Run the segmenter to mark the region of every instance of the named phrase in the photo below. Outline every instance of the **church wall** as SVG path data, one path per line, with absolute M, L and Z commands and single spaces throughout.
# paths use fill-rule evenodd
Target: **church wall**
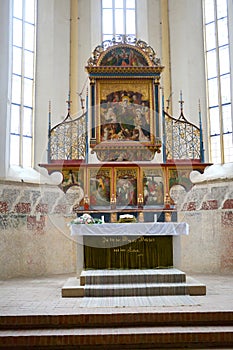
M 204 48 L 203 35 L 202 0 L 168 0 L 170 36 L 170 49 L 171 55 L 170 59 L 171 67 L 172 102 L 173 114 L 177 118 L 180 114 L 178 101 L 180 100 L 180 92 L 182 89 L 184 104 L 184 115 L 188 120 L 198 126 L 199 122 L 198 118 L 199 116 L 199 99 L 201 110 L 204 134 L 205 161 L 208 161 L 207 125 L 207 118 L 205 74 Z M 165 100 L 169 97 L 166 95 Z
M 146 42 L 149 42 L 149 26 L 150 20 L 149 18 L 150 14 L 149 9 L 155 12 L 153 12 L 154 18 L 154 23 L 157 23 L 156 18 L 159 18 L 159 14 L 156 10 L 157 5 L 159 2 L 159 0 L 154 0 L 152 5 L 150 0 L 137 0 L 136 3 L 136 12 L 138 15 L 136 19 L 136 26 L 137 24 L 136 30 L 136 34 L 137 38 L 142 40 Z M 151 42 L 150 45 L 153 47 Z
M 202 273 L 228 273 L 233 271 L 233 182 L 229 180 L 219 180 L 209 183 L 196 184 L 186 195 L 179 199 L 178 208 L 179 206 L 178 216 L 178 220 L 189 223 L 190 232 L 188 236 L 175 238 L 175 249 L 177 256 L 175 262 L 175 266 L 187 272 Z
M 85 85 L 84 94 L 84 99 L 85 97 L 87 83 L 90 84 L 87 80 L 88 75 L 85 69 L 88 60 L 96 46 L 101 43 L 101 1 L 89 0 L 78 0 L 78 63 L 78 86 L 77 97 L 79 100 L 78 94 L 81 93 Z M 81 109 L 80 101 L 78 101 L 79 110 L 76 112 L 80 113 Z
M 58 274 L 72 274 L 77 272 L 77 266 L 81 264 L 82 258 L 82 246 L 78 246 L 71 236 L 68 224 L 76 215 L 72 213 L 72 208 L 76 194 L 67 192 L 66 194 L 57 186 L 47 185 L 17 184 L 12 182 L 0 183 L 0 279 L 5 279 L 22 276 L 28 277 Z M 174 237 L 174 266 L 188 273 L 233 273 L 233 182 L 229 180 L 218 180 L 207 183 L 196 184 L 189 192 L 178 190 L 178 194 L 172 189 L 172 196 L 177 204 L 178 220 L 189 223 L 189 235 Z
M 68 223 L 73 217 L 71 213 L 71 203 L 74 199 L 64 195 L 64 192 L 55 186 L 22 184 L 8 182 L 0 185 L 0 279 L 5 279 L 22 276 L 30 277 L 35 276 L 57 274 L 72 273 L 76 273 L 76 253 L 77 245 L 71 238 Z
M 70 238 L 68 224 L 72 217 L 72 199 L 64 194 L 57 186 L 37 185 L 7 181 L 0 184 L 0 279 L 21 276 L 33 276 L 66 273 L 74 273 L 76 269 L 76 243 Z M 225 180 L 202 184 L 196 184 L 191 191 L 187 193 L 179 204 L 178 219 L 190 225 L 190 236 L 175 237 L 175 247 L 177 254 L 175 262 L 176 266 L 188 272 L 228 272 L 233 270 L 233 186 L 232 182 Z M 52 113 L 52 126 L 58 123 L 66 116 L 67 110 L 66 102 L 69 90 L 69 61 L 70 15 L 69 0 L 39 0 L 38 5 L 37 70 L 36 83 L 35 144 L 35 167 L 39 164 L 47 161 L 48 104 L 51 99 Z M 207 115 L 205 103 L 205 84 L 203 46 L 201 0 L 168 0 L 170 34 L 172 94 L 174 115 L 179 116 L 179 91 L 183 90 L 184 111 L 188 120 L 198 125 L 198 100 L 200 99 L 203 119 Z M 9 129 L 8 105 L 9 81 L 8 72 L 10 68 L 9 44 L 9 0 L 2 0 L 0 15 L 2 29 L 0 59 L 1 66 L 0 75 L 1 100 L 0 107 L 1 128 L 0 133 L 0 157 L 1 161 L 0 178 L 5 178 L 8 170 L 9 141 L 7 137 Z M 100 42 L 100 1 L 92 0 L 78 0 L 78 15 L 79 19 L 78 32 L 79 39 L 78 50 L 78 75 L 79 93 L 82 89 L 87 77 L 84 67 L 92 51 Z M 148 0 L 146 7 L 141 6 L 144 2 L 139 0 L 140 11 L 145 14 L 146 24 L 140 21 L 137 29 L 139 38 L 148 42 L 162 59 L 160 17 L 160 1 Z M 207 136 L 207 126 L 204 120 L 203 130 Z M 207 142 L 205 148 L 207 154 Z
M 166 70 L 171 69 L 171 95 L 173 111 L 170 110 L 171 114 L 178 118 L 180 112 L 179 108 L 180 90 L 183 92 L 184 108 L 185 117 L 191 122 L 198 126 L 199 124 L 199 99 L 200 103 L 204 133 L 205 161 L 208 161 L 207 124 L 206 118 L 207 114 L 206 103 L 205 68 L 202 17 L 202 0 L 168 0 L 168 20 L 170 43 L 170 51 L 171 57 L 167 59 L 168 52 L 162 52 L 162 40 L 166 39 L 163 34 L 163 30 L 161 15 L 161 0 L 149 0 L 145 2 L 140 0 L 137 3 L 137 9 L 140 14 L 137 25 L 137 37 L 152 46 L 161 60 L 162 65 L 166 62 L 170 62 L 170 67 L 167 65 L 161 77 L 161 86 L 163 86 L 163 76 Z M 80 93 L 82 91 L 87 75 L 84 68 L 91 53 L 96 46 L 101 43 L 101 34 L 100 30 L 101 26 L 101 2 L 92 0 L 78 0 L 78 14 L 79 18 L 78 33 L 79 38 L 78 57 L 78 73 L 79 77 L 78 82 L 78 88 Z M 96 158 L 90 155 L 89 162 L 96 162 Z M 157 157 L 154 162 L 159 162 L 162 160 Z M 165 95 L 165 100 L 170 96 Z
M 70 42 L 70 10 L 69 1 L 65 0 L 40 0 L 38 3 L 38 16 L 37 53 L 36 65 L 37 69 L 36 80 L 36 93 L 35 100 L 36 104 L 35 113 L 35 138 L 36 142 L 35 149 L 35 167 L 39 163 L 48 161 L 47 160 L 48 123 L 49 101 L 51 101 L 52 126 L 62 121 L 67 114 L 67 107 L 66 102 L 68 98 L 69 90 L 69 64 Z

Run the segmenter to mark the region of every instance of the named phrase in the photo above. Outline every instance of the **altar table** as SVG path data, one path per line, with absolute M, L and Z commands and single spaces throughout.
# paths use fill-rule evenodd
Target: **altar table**
M 75 224 L 71 226 L 71 236 L 84 245 L 84 268 L 99 269 L 125 268 L 127 269 L 144 268 L 173 267 L 173 236 L 188 235 L 189 231 L 188 224 L 183 222 L 155 222 L 153 223 L 117 223 L 95 224 Z

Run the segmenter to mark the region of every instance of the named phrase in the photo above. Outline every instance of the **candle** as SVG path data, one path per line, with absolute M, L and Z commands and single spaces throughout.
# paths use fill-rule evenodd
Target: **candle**
M 157 214 L 154 214 L 154 222 L 157 222 Z
M 102 223 L 105 223 L 104 219 L 104 215 L 101 216 Z

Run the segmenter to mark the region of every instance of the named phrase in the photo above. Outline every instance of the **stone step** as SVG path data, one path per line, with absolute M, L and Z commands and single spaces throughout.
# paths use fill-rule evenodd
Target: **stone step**
M 43 315 L 39 314 L 25 315 L 14 315 L 0 316 L 0 330 L 24 329 L 59 328 L 68 328 L 72 327 L 77 328 L 85 326 L 85 328 L 114 327 L 136 327 L 140 326 L 149 327 L 155 326 L 159 327 L 164 326 L 168 327 L 173 326 L 233 326 L 233 311 L 196 311 L 196 309 L 193 311 L 176 311 L 169 309 L 169 311 L 158 311 L 154 312 L 148 311 L 139 311 L 139 307 L 138 307 L 132 311 L 113 311 L 107 311 L 106 308 L 98 309 L 98 314 L 95 309 L 86 313 L 86 310 L 78 314 L 57 314 Z
M 187 284 L 183 283 L 152 283 L 142 284 L 132 283 L 130 284 L 115 284 L 87 285 L 87 283 L 84 287 L 84 293 L 85 297 L 98 297 L 121 296 L 125 297 L 130 296 L 153 296 L 176 295 L 184 295 L 188 294 L 188 289 Z
M 202 295 L 206 295 L 206 288 L 205 284 L 200 283 L 194 279 L 190 277 L 186 277 L 186 282 L 176 283 L 138 283 L 136 286 L 135 283 L 130 283 L 104 284 L 91 284 L 81 285 L 80 279 L 74 277 L 68 279 L 62 288 L 62 297 L 80 297 L 93 296 L 97 297 L 112 296 L 139 296 L 176 295 L 187 294 L 193 296 Z M 106 292 L 104 295 L 104 290 Z M 157 294 L 160 292 L 162 294 Z
M 174 349 L 179 348 L 195 348 L 223 347 L 232 348 L 233 344 L 233 326 L 224 326 L 220 327 L 212 326 L 207 327 L 203 326 L 194 327 L 190 326 L 182 327 L 168 327 L 164 327 L 155 327 L 145 328 L 147 327 L 107 328 L 68 328 L 57 329 L 51 328 L 46 329 L 24 330 L 4 330 L 0 331 L 0 348 L 5 349 L 19 349 L 28 348 L 32 349 L 37 347 L 45 349 L 72 349 L 76 348 L 85 349 L 137 349 L 148 348 L 153 349 L 170 348 Z
M 141 284 L 150 283 L 181 283 L 186 281 L 186 274 L 180 270 L 173 268 L 168 269 L 153 269 L 141 270 L 137 269 L 125 270 L 86 270 L 81 272 L 80 279 L 80 285 L 91 284 L 91 285 L 102 284 L 116 284 L 143 283 Z

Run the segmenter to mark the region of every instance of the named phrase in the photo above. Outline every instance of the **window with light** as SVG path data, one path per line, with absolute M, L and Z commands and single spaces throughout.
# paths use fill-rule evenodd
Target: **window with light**
M 108 40 L 112 40 L 112 38 L 118 35 L 129 35 L 136 36 L 136 15 L 135 0 L 102 0 L 102 41 Z
M 35 66 L 35 53 L 36 7 L 36 0 L 13 0 L 12 15 L 12 79 L 11 102 L 10 146 L 10 165 L 16 165 L 24 167 L 31 167 L 33 162 L 33 123 L 34 101 L 34 88 Z
M 222 163 L 233 162 L 232 125 L 231 77 L 230 64 L 229 37 L 229 25 L 227 0 L 203 0 L 204 18 L 205 40 L 206 67 L 207 71 L 208 110 L 209 118 L 210 140 L 211 161 L 218 164 Z

